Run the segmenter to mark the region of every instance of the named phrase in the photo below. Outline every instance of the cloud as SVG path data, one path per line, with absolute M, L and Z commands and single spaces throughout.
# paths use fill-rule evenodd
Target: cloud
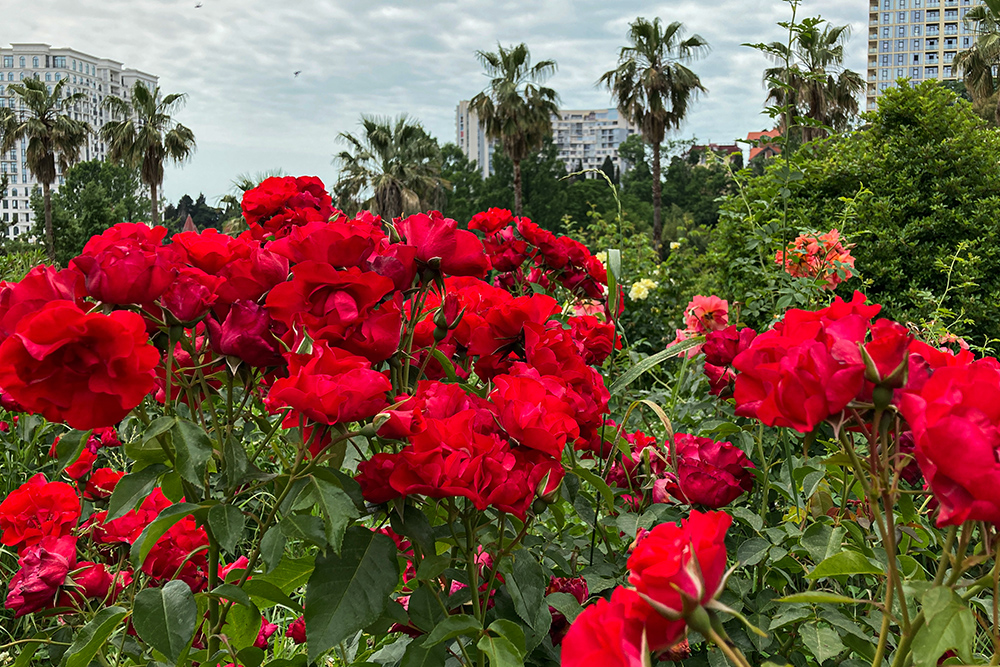
M 534 59 L 556 59 L 560 68 L 551 81 L 566 108 L 610 107 L 610 96 L 594 84 L 603 72 L 614 66 L 629 23 L 637 16 L 683 22 L 689 33 L 700 33 L 713 46 L 710 55 L 692 65 L 710 92 L 696 102 L 679 134 L 722 143 L 771 125 L 761 112 L 765 95 L 760 76 L 769 61 L 740 43 L 784 40 L 783 30 L 774 24 L 791 16 L 787 3 L 776 0 L 723 0 L 707 5 L 699 0 L 674 0 L 657 2 L 585 0 L 363 0 L 201 0 L 203 7 L 195 9 L 198 0 L 34 0 L 31 12 L 7 13 L 4 26 L 14 42 L 45 42 L 120 61 L 158 76 L 163 91 L 188 93 L 188 102 L 177 118 L 195 131 L 199 149 L 189 164 L 168 168 L 164 190 L 170 200 L 203 191 L 211 200 L 225 193 L 236 174 L 280 168 L 291 174 L 315 174 L 332 184 L 337 172 L 330 159 L 339 148 L 337 134 L 356 131 L 361 114 L 394 115 L 404 112 L 420 120 L 441 142 L 454 141 L 455 105 L 480 91 L 487 84 L 474 51 L 495 49 L 496 44 L 528 43 Z M 836 24 L 851 23 L 855 33 L 848 46 L 847 66 L 863 74 L 866 60 L 866 10 L 861 0 L 808 0 L 799 8 L 800 16 L 820 15 Z

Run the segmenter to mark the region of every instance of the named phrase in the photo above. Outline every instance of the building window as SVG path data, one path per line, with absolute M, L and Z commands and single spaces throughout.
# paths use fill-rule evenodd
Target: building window
M 884 13 L 882 17 L 882 24 L 886 24 L 890 23 L 890 14 L 888 13 Z
M 52 79 L 51 73 L 50 72 L 46 72 L 45 75 L 45 80 L 47 81 L 51 81 Z
M 900 23 L 905 23 L 906 21 L 906 12 L 898 12 L 897 18 L 897 22 Z
M 885 37 L 889 37 L 890 35 L 890 31 L 889 27 L 884 27 L 882 32 L 882 36 Z
M 14 60 L 13 56 L 3 56 L 3 63 L 4 67 L 9 68 L 13 68 L 14 64 Z
M 38 56 L 34 56 L 32 60 L 32 65 L 35 69 L 39 67 L 39 58 Z
M 26 58 L 22 55 L 19 59 L 19 64 L 20 68 L 25 68 L 26 66 Z

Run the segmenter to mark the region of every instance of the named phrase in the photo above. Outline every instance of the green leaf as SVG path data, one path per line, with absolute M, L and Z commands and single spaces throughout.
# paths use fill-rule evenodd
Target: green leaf
M 742 565 L 747 566 L 755 565 L 761 561 L 766 556 L 768 551 L 772 546 L 770 542 L 762 538 L 756 537 L 745 541 L 737 548 L 737 558 Z
M 884 569 L 872 565 L 862 554 L 852 551 L 842 551 L 824 560 L 811 572 L 805 576 L 810 579 L 816 579 L 825 577 L 857 575 L 862 574 L 885 575 Z
M 325 518 L 325 532 L 327 541 L 335 552 L 339 553 L 344 534 L 351 519 L 358 518 L 360 514 L 349 496 L 340 485 L 338 480 L 332 476 L 321 476 L 314 474 L 311 479 L 316 491 L 319 506 Z
M 840 654 L 846 649 L 837 632 L 830 628 L 814 623 L 799 627 L 799 633 L 805 645 L 819 663 L 823 662 Z
M 82 452 L 92 431 L 85 431 L 73 430 L 60 436 L 59 441 L 56 446 L 57 466 L 59 471 L 62 471 L 77 460 Z
M 444 617 L 445 613 L 430 587 L 426 585 L 421 585 L 410 596 L 407 610 L 411 624 L 424 632 L 430 632 Z M 433 585 L 440 585 L 435 583 Z
M 179 503 L 166 508 L 145 528 L 133 544 L 130 553 L 130 558 L 135 568 L 140 569 L 149 552 L 155 544 L 171 527 L 184 518 L 202 509 L 199 505 L 188 503 Z
M 524 634 L 520 627 L 508 620 L 500 619 L 495 621 L 489 626 L 487 634 L 481 638 L 477 644 L 477 648 L 485 653 L 490 660 L 491 667 L 523 667 L 524 649 Z
M 328 545 L 323 518 L 309 514 L 293 514 L 283 518 L 279 525 L 286 538 L 302 540 L 325 549 Z
M 234 584 L 229 583 L 225 583 L 219 585 L 207 594 L 224 600 L 229 600 L 235 603 L 241 604 L 249 608 L 254 608 L 254 605 L 249 596 L 243 589 Z
M 311 556 L 306 556 L 299 558 L 292 558 L 286 555 L 272 572 L 265 575 L 255 576 L 251 581 L 266 581 L 276 586 L 286 594 L 290 594 L 306 584 L 314 569 L 315 557 Z
M 123 447 L 126 455 L 133 460 L 149 463 L 162 463 L 172 460 L 172 456 L 168 453 L 162 440 L 161 436 L 169 431 L 176 421 L 176 418 L 163 416 L 156 419 L 145 429 L 141 438 L 127 443 Z
M 313 662 L 323 653 L 372 623 L 380 617 L 399 578 L 396 546 L 390 538 L 362 527 L 353 527 L 346 530 L 340 555 L 319 555 L 306 590 L 305 618 L 308 641 L 309 662 Z
M 666 360 L 679 355 L 683 352 L 705 342 L 703 336 L 697 336 L 671 346 L 655 354 L 649 356 L 632 366 L 613 383 L 609 390 L 612 396 L 617 395 L 640 376 Z
M 223 445 L 223 462 L 225 466 L 226 491 L 231 491 L 243 483 L 250 469 L 250 464 L 244 447 L 240 438 L 234 436 L 226 438 Z
M 397 534 L 407 537 L 419 547 L 425 558 L 435 554 L 435 542 L 433 530 L 425 513 L 412 505 L 404 505 L 401 517 L 398 511 L 391 512 L 391 527 Z
M 298 613 L 302 614 L 302 607 L 273 583 L 264 580 L 259 577 L 253 577 L 244 584 L 243 589 L 255 602 L 259 608 L 268 608 L 278 604 Z
M 513 601 L 516 613 L 528 626 L 539 632 L 552 622 L 545 599 L 545 592 L 549 581 L 535 555 L 527 549 L 523 549 L 513 554 L 512 558 L 505 560 L 501 568 L 505 575 L 505 583 Z
M 602 497 L 609 511 L 614 511 L 614 493 L 605 481 L 591 470 L 578 466 L 573 470 L 578 476 L 585 480 L 598 490 Z
M 399 667 L 440 667 L 447 663 L 449 656 L 448 645 L 427 646 L 415 641 L 409 644 L 399 664 Z
M 160 588 L 148 588 L 141 591 L 135 597 L 133 608 L 133 625 L 140 638 L 164 655 L 172 662 L 176 662 L 193 637 L 198 614 L 197 604 L 191 591 L 187 584 L 180 580 L 171 580 Z
M 261 555 L 263 559 L 268 573 L 272 572 L 281 560 L 286 544 L 286 539 L 279 526 L 273 526 L 265 532 L 261 540 Z
M 449 616 L 436 625 L 424 641 L 424 645 L 428 647 L 462 636 L 476 636 L 482 632 L 482 624 L 473 617 L 465 613 Z
M 208 523 L 214 536 L 222 547 L 229 553 L 235 555 L 237 544 L 242 540 L 245 526 L 245 518 L 242 512 L 235 506 L 226 504 L 213 505 L 208 512 Z
M 159 475 L 167 470 L 166 466 L 159 464 L 154 464 L 124 476 L 116 485 L 109 501 L 108 512 L 106 521 L 111 521 L 123 516 L 140 504 L 152 491 Z
M 237 656 L 240 665 L 244 667 L 260 667 L 265 657 L 265 654 L 263 650 L 255 646 L 250 646 L 238 651 Z
M 83 628 L 79 630 L 72 644 L 63 656 L 61 664 L 64 667 L 87 667 L 111 634 L 118 626 L 128 613 L 123 607 L 112 606 L 101 610 Z
M 807 551 L 811 560 L 815 563 L 820 563 L 826 559 L 842 551 L 843 540 L 848 531 L 842 526 L 833 527 L 823 524 L 814 524 L 808 527 L 799 542 Z
M 796 603 L 819 604 L 827 603 L 834 604 L 848 604 L 869 603 L 866 601 L 853 598 L 826 591 L 806 591 L 779 598 L 775 601 L 782 603 Z
M 259 632 L 261 624 L 261 612 L 253 605 L 248 607 L 240 605 L 231 607 L 228 614 L 222 631 L 228 638 L 231 644 L 238 651 L 253 646 Z
M 178 420 L 171 429 L 171 437 L 176 455 L 176 467 L 182 478 L 203 490 L 207 474 L 207 465 L 213 454 L 213 448 L 208 435 L 202 427 L 192 422 L 185 420 Z
M 763 521 L 758 514 L 744 507 L 737 506 L 732 509 L 731 514 L 745 523 L 751 526 L 752 530 L 759 532 L 763 527 Z
M 21 646 L 21 650 L 13 664 L 12 667 L 27 667 L 29 666 L 34 655 L 43 644 L 39 641 L 33 641 L 31 642 L 27 642 Z
M 922 600 L 926 622 L 914 638 L 912 646 L 915 667 L 935 667 L 942 654 L 949 650 L 955 650 L 966 664 L 972 662 L 971 648 L 975 637 L 975 619 L 971 611 L 954 591 L 944 586 L 937 586 L 925 593 Z
M 555 592 L 545 596 L 546 604 L 560 612 L 570 623 L 582 612 L 583 608 L 578 601 L 575 596 L 564 592 Z
M 435 579 L 441 575 L 451 564 L 451 559 L 449 554 L 441 554 L 443 555 L 429 556 L 424 558 L 417 569 L 417 579 L 423 581 Z

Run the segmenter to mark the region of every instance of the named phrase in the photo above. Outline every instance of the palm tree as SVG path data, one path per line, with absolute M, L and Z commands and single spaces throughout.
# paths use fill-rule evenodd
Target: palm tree
M 649 21 L 640 17 L 630 24 L 627 36 L 630 44 L 621 49 L 617 67 L 603 74 L 599 80 L 611 93 L 621 114 L 638 127 L 643 138 L 653 149 L 652 170 L 653 205 L 654 209 L 653 232 L 655 249 L 661 250 L 662 220 L 661 147 L 667 130 L 678 128 L 685 117 L 691 100 L 698 92 L 708 92 L 696 74 L 684 64 L 707 52 L 709 47 L 706 41 L 697 35 L 683 39 L 683 24 L 676 22 L 663 26 L 659 18 Z
M 820 26 L 826 22 L 817 18 L 807 18 L 798 25 L 791 44 L 771 43 L 767 50 L 780 65 L 765 70 L 764 79 L 769 86 L 768 101 L 788 108 L 781 115 L 781 132 L 786 137 L 792 116 L 804 117 L 812 121 L 802 128 L 802 141 L 809 141 L 826 136 L 828 126 L 835 131 L 844 131 L 859 111 L 858 97 L 865 88 L 865 81 L 860 74 L 842 67 L 844 56 L 844 44 L 850 33 L 850 26 Z
M 558 96 L 554 89 L 540 85 L 558 69 L 554 60 L 545 60 L 532 65 L 528 47 L 523 43 L 507 48 L 498 44 L 498 52 L 477 51 L 476 55 L 490 79 L 489 86 L 470 101 L 470 109 L 476 113 L 487 137 L 498 142 L 513 165 L 515 215 L 521 216 L 523 211 L 521 169 L 521 162 L 532 152 L 540 149 L 551 134 L 551 117 L 558 112 Z
M 428 134 L 419 122 L 410 121 L 404 113 L 395 119 L 375 116 L 361 116 L 362 133 L 358 136 L 343 132 L 337 138 L 349 148 L 340 152 L 333 161 L 341 166 L 341 176 L 333 188 L 337 206 L 346 212 L 353 213 L 362 208 L 372 209 L 384 219 L 391 220 L 406 213 L 414 213 L 430 207 L 437 202 L 444 183 L 440 175 L 441 163 L 441 152 L 436 140 Z
M 190 129 L 174 120 L 171 114 L 180 108 L 186 98 L 185 94 L 174 93 L 162 97 L 159 87 L 147 88 L 143 82 L 137 81 L 132 87 L 130 100 L 108 95 L 103 104 L 110 112 L 113 119 L 105 124 L 100 131 L 101 138 L 109 145 L 108 158 L 139 169 L 140 179 L 150 188 L 151 202 L 151 224 L 155 226 L 159 222 L 158 191 L 163 181 L 165 160 L 171 160 L 179 164 L 191 156 L 196 146 L 194 135 Z
M 0 108 L 0 154 L 13 150 L 17 141 L 27 142 L 25 154 L 28 168 L 42 187 L 47 254 L 50 262 L 56 262 L 52 221 L 51 186 L 57 176 L 57 165 L 62 173 L 79 158 L 80 151 L 86 144 L 90 129 L 86 122 L 73 119 L 68 111 L 87 96 L 83 92 L 64 96 L 63 91 L 69 80 L 61 79 L 49 90 L 48 86 L 39 80 L 31 78 L 20 84 L 10 84 L 8 88 L 21 108 L 21 113 L 15 113 L 14 108 Z
M 956 56 L 953 65 L 956 69 L 961 69 L 966 87 L 972 97 L 974 104 L 979 108 L 990 98 L 995 96 L 996 100 L 995 119 L 1000 126 L 1000 84 L 994 76 L 994 68 L 1000 65 L 1000 0 L 984 0 L 985 4 L 970 8 L 965 17 L 966 25 L 972 28 L 976 36 L 976 41 L 970 49 L 961 52 Z

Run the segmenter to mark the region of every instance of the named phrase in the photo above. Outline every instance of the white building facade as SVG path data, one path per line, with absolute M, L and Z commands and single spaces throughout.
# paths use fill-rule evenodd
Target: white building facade
M 958 53 L 971 47 L 975 42 L 974 26 L 967 26 L 964 21 L 966 14 L 971 7 L 982 4 L 982 0 L 867 0 L 869 4 L 869 29 L 866 109 L 876 109 L 878 97 L 886 90 L 894 86 L 897 79 L 908 78 L 914 83 L 929 80 L 953 80 L 961 78 L 961 73 L 952 64 Z
M 0 107 L 13 108 L 16 114 L 24 110 L 9 90 L 9 85 L 31 78 L 45 82 L 50 91 L 57 82 L 64 79 L 69 81 L 63 88 L 66 94 L 85 93 L 87 97 L 72 108 L 72 118 L 89 123 L 92 131 L 80 155 L 81 160 L 104 159 L 107 154 L 107 147 L 96 132 L 111 118 L 101 105 L 108 94 L 128 99 L 135 81 L 141 81 L 151 88 L 157 85 L 157 77 L 134 69 L 124 68 L 121 62 L 93 56 L 68 48 L 56 48 L 40 43 L 17 43 L 7 47 L 0 46 Z M 32 192 L 38 185 L 26 162 L 26 142 L 19 141 L 11 152 L 0 155 L 0 173 L 6 174 L 9 181 L 8 190 L 2 196 L 0 218 L 9 238 L 25 234 L 34 223 L 29 201 Z M 56 188 L 65 181 L 61 171 L 52 187 Z
M 624 171 L 627 167 L 617 153 L 618 146 L 629 136 L 637 132 L 637 128 L 622 117 L 616 108 L 588 110 L 561 110 L 552 117 L 552 127 L 553 141 L 558 150 L 558 157 L 566 166 L 568 171 L 577 171 L 582 164 L 583 169 L 599 169 L 609 156 L 617 168 Z M 456 141 L 467 158 L 477 164 L 484 178 L 492 174 L 492 157 L 495 151 L 495 144 L 487 138 L 476 114 L 470 110 L 468 101 L 461 101 L 456 110 Z

